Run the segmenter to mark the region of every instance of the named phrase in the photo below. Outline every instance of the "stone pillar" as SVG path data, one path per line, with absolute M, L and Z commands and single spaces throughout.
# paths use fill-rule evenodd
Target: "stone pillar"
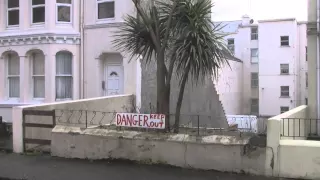
M 267 131 L 267 144 L 266 151 L 265 170 L 265 175 L 267 176 L 271 176 L 278 177 L 280 172 L 279 169 L 278 157 L 278 152 L 280 144 L 281 118 L 276 116 L 269 119 L 268 118 Z

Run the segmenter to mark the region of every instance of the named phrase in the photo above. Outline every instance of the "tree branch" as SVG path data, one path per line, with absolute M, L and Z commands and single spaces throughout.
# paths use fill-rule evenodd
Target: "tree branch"
M 157 38 L 155 33 L 151 25 L 149 24 L 147 18 L 146 20 L 146 15 L 143 11 L 140 5 L 140 1 L 138 0 L 132 0 L 132 1 L 134 4 L 137 10 L 138 14 L 139 15 L 140 15 L 143 21 L 149 30 L 150 31 L 152 40 L 155 45 L 156 45 L 157 51 L 161 50 L 161 45 L 159 41 L 157 41 Z
M 174 65 L 175 61 L 172 57 L 169 65 L 169 70 L 167 71 L 167 75 L 166 86 L 170 85 L 171 80 L 174 67 Z
M 162 49 L 164 50 L 166 47 L 168 43 L 170 32 L 170 28 L 172 20 L 172 17 L 177 5 L 177 1 L 179 0 L 174 0 L 174 3 L 172 7 L 171 11 L 169 15 L 169 17 L 166 27 L 165 35 L 163 44 Z
M 155 5 L 154 0 L 151 0 L 152 6 L 152 12 L 153 20 L 155 20 L 155 26 L 156 30 L 155 28 L 156 34 L 157 39 L 158 37 L 158 42 L 161 43 L 160 40 L 160 33 L 158 15 L 156 13 L 157 11 Z

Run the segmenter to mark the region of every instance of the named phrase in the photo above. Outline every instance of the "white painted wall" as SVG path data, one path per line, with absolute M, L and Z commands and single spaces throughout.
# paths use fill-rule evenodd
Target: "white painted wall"
M 224 22 L 227 26 L 223 31 L 230 33 L 225 39 L 231 38 L 235 38 L 235 56 L 243 61 L 242 90 L 242 114 L 251 114 L 251 98 L 259 98 L 259 115 L 266 116 L 272 116 L 280 113 L 280 106 L 286 106 L 293 108 L 305 103 L 305 98 L 308 96 L 305 84 L 307 67 L 305 59 L 305 48 L 307 44 L 306 33 L 306 25 L 302 22 L 298 22 L 294 19 L 271 20 L 263 21 L 256 21 L 255 19 L 253 24 L 248 24 L 246 18 L 242 21 Z M 251 88 L 251 72 L 255 72 L 259 73 L 259 88 Z M 251 48 L 259 48 L 259 63 L 251 63 Z M 280 86 L 290 86 L 290 98 L 280 98 Z M 290 75 L 280 75 L 280 63 L 289 63 L 290 69 Z M 290 47 L 280 47 L 280 36 L 286 36 L 290 36 Z M 253 26 L 258 27 L 258 40 L 251 40 L 250 35 Z
M 267 22 L 259 24 L 259 45 L 260 51 L 259 58 L 260 56 L 259 69 L 259 85 L 260 91 L 259 96 L 260 114 L 265 116 L 280 114 L 280 106 L 288 106 L 290 109 L 296 107 L 297 101 L 296 96 L 297 98 L 298 89 L 296 88 L 296 84 L 298 80 L 298 74 L 299 72 L 296 68 L 298 62 L 299 64 L 299 60 L 295 53 L 300 50 L 297 43 L 297 36 L 298 30 L 296 21 L 280 21 L 278 22 Z M 290 98 L 284 98 L 280 97 L 280 86 L 289 86 L 290 90 Z M 289 75 L 280 75 L 280 63 L 289 64 L 290 68 Z M 290 42 L 290 47 L 280 47 L 280 36 L 285 36 L 289 36 Z
M 97 13 L 92 14 L 92 12 L 97 12 L 96 7 L 96 1 L 84 1 L 84 98 L 88 98 L 104 96 L 104 91 L 102 88 L 102 83 L 105 79 L 104 74 L 104 63 L 112 60 L 116 61 L 120 60 L 122 64 L 124 72 L 124 94 L 136 94 L 137 89 L 137 78 L 140 78 L 137 75 L 137 58 L 133 58 L 131 62 L 129 55 L 122 53 L 113 46 L 112 42 L 115 38 L 115 30 L 116 32 L 123 21 L 124 14 L 134 14 L 134 6 L 131 0 L 125 0 L 126 2 L 115 1 L 115 18 L 107 21 L 102 21 L 97 19 Z M 113 56 L 114 58 L 110 57 L 110 54 L 120 54 L 121 58 Z M 122 6 L 125 2 L 126 6 Z
M 217 79 L 214 80 L 217 92 L 218 92 L 220 101 L 222 102 L 223 107 L 226 114 L 237 115 L 242 113 L 242 84 L 243 86 L 242 77 L 243 72 L 242 70 L 243 66 L 243 62 L 235 60 L 229 60 L 229 64 L 231 66 L 225 65 L 219 72 Z

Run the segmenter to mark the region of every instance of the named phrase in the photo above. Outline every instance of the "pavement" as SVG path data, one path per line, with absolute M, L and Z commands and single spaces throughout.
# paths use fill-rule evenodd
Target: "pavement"
M 275 180 L 279 178 L 272 178 L 253 176 L 234 174 L 209 171 L 202 171 L 182 169 L 168 166 L 148 165 L 143 165 L 125 161 L 94 161 L 70 159 L 54 158 L 49 155 L 37 154 L 21 155 L 10 153 L 4 153 L 0 153 L 0 180 L 8 178 L 11 179 L 38 180 L 86 180 L 90 179 L 95 180 L 104 180 L 108 179 L 113 180 L 133 180 L 137 179 L 142 180 L 176 180 L 180 179 L 187 180 Z

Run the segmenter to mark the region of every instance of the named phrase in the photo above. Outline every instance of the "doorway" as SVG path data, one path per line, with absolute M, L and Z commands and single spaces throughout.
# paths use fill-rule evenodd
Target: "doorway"
M 124 84 L 123 80 L 124 80 L 123 66 L 120 64 L 112 64 L 107 62 L 105 68 L 105 87 L 104 92 L 105 90 L 105 96 L 109 96 L 123 94 L 124 90 Z

